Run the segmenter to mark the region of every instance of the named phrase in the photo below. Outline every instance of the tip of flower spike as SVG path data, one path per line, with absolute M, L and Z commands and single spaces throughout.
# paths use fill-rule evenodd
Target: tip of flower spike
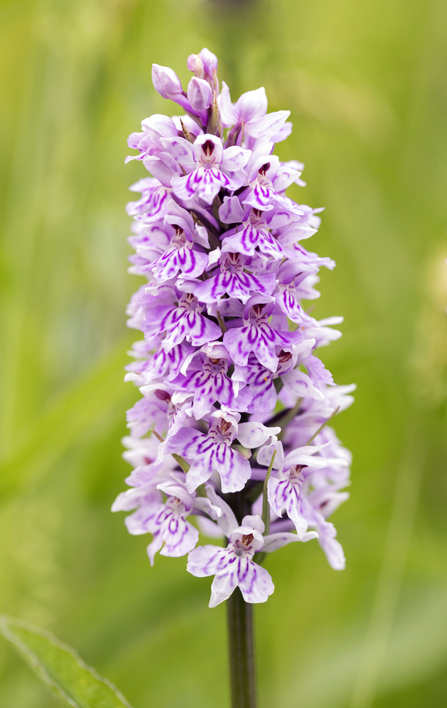
M 159 94 L 164 98 L 168 99 L 182 93 L 182 86 L 180 80 L 172 69 L 154 63 L 152 66 L 152 79 L 154 87 Z

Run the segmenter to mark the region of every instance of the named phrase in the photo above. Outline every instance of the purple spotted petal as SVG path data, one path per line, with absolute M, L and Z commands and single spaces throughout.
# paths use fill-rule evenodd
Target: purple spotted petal
M 213 545 L 208 545 L 204 546 L 200 546 L 189 554 L 187 569 L 189 572 L 197 577 L 207 577 L 211 575 L 215 575 L 219 570 L 224 570 L 227 562 L 227 556 L 226 549 L 220 548 Z
M 179 301 L 178 306 L 174 307 L 164 304 L 149 306 L 145 312 L 145 319 L 144 330 L 154 336 L 158 334 L 164 334 L 163 347 L 167 352 L 185 340 L 193 346 L 196 347 L 217 339 L 221 336 L 220 327 L 201 314 L 201 309 L 198 305 L 195 296 L 187 294 Z
M 230 181 L 228 177 L 218 169 L 212 168 L 199 167 L 190 174 L 184 177 L 178 176 L 174 177 L 172 184 L 175 194 L 182 199 L 190 199 L 196 195 L 208 204 L 212 204 L 214 199 L 221 189 L 230 187 Z
M 286 255 L 281 246 L 275 238 L 266 228 L 248 224 L 243 230 L 226 237 L 224 240 L 222 250 L 224 252 L 237 252 L 249 256 L 254 256 L 257 248 L 262 252 L 278 260 L 282 260 Z
M 279 479 L 272 476 L 268 483 L 268 499 L 272 508 L 278 516 L 281 516 L 283 511 L 286 511 L 288 517 L 294 522 L 298 535 L 301 536 L 307 531 L 308 524 L 302 513 L 301 506 L 301 483 L 292 483 L 288 478 L 284 479 Z
M 243 367 L 236 365 L 232 378 L 236 381 L 241 381 L 245 383 L 249 389 L 252 399 L 248 409 L 248 413 L 258 413 L 269 412 L 274 410 L 277 400 L 277 394 L 274 383 L 274 376 L 273 372 L 265 367 L 251 354 L 248 359 L 247 366 Z
M 210 609 L 216 606 L 229 598 L 237 586 L 238 585 L 237 570 L 237 559 L 233 556 L 229 556 L 227 560 L 225 569 L 218 575 L 216 575 L 211 586 L 211 598 L 209 604 Z
M 260 322 L 248 324 L 242 327 L 233 328 L 225 333 L 223 339 L 224 344 L 230 353 L 235 363 L 241 366 L 245 366 L 251 353 L 255 354 L 259 362 L 272 372 L 277 371 L 278 361 L 278 356 L 276 352 L 276 347 L 286 348 L 297 342 L 302 338 L 300 332 L 291 332 L 287 333 L 275 331 L 265 320 Z
M 214 472 L 218 472 L 221 478 L 222 489 L 223 493 L 230 493 L 238 491 L 244 487 L 251 474 L 250 466 L 247 460 L 237 451 L 233 449 L 225 442 L 218 442 L 214 438 L 189 428 L 183 428 L 170 439 L 166 447 L 166 453 L 176 452 L 186 458 L 191 465 L 187 475 L 187 487 L 189 492 L 194 491 L 199 486 L 210 479 Z
M 245 601 L 249 603 L 261 603 L 266 602 L 268 598 L 274 591 L 274 585 L 270 575 L 266 569 L 252 561 L 246 561 L 245 568 L 243 561 L 238 568 L 238 584 Z
M 166 252 L 152 264 L 151 269 L 158 281 L 162 283 L 171 279 L 177 275 L 180 270 L 184 275 L 193 278 L 200 276 L 204 271 L 208 263 L 208 258 L 207 254 L 195 251 L 188 246 L 184 246 L 183 248 L 170 250 Z
M 210 303 L 216 302 L 222 297 L 227 295 L 233 298 L 239 298 L 244 304 L 254 293 L 271 294 L 275 286 L 276 282 L 275 277 L 273 273 L 266 273 L 261 277 L 259 277 L 247 272 L 241 267 L 240 272 L 236 271 L 232 273 L 230 269 L 223 268 L 220 273 L 199 284 L 195 291 L 196 296 L 201 302 Z
M 169 191 L 155 179 L 151 178 L 145 178 L 131 187 L 135 191 L 141 191 L 141 199 L 135 202 L 129 202 L 126 206 L 127 213 L 132 216 L 143 215 L 145 223 L 150 223 L 162 218 L 166 210 L 167 204 L 169 200 Z
M 174 383 L 178 383 L 182 389 L 189 391 L 194 395 L 193 412 L 196 419 L 202 418 L 209 414 L 213 408 L 215 402 L 218 401 L 224 406 L 232 410 L 241 411 L 246 410 L 251 398 L 250 392 L 245 388 L 236 393 L 234 383 L 226 374 L 226 370 L 228 366 L 224 369 L 218 364 L 214 364 L 208 359 L 204 364 L 202 369 L 194 372 Z
M 162 532 L 163 534 L 164 546 L 160 552 L 161 555 L 173 557 L 179 557 L 188 554 L 197 543 L 199 538 L 199 531 L 194 527 L 180 515 L 169 514 L 165 516 Z

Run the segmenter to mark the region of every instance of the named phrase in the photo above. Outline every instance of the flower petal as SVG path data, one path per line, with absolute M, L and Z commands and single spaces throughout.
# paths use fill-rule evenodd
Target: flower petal
M 318 538 L 318 533 L 314 531 L 311 531 L 306 533 L 301 537 L 295 533 L 286 532 L 270 534 L 264 537 L 264 544 L 262 551 L 269 553 L 273 552 L 286 545 L 293 542 L 306 542 Z
M 238 584 L 245 601 L 249 603 L 261 603 L 266 602 L 269 596 L 273 593 L 275 588 L 270 575 L 266 569 L 250 560 L 246 559 L 240 559 L 246 563 L 241 562 L 238 571 Z

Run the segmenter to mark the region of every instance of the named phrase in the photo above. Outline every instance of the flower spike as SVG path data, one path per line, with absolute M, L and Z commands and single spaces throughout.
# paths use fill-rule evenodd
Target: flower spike
M 259 563 L 286 544 L 317 539 L 333 569 L 344 569 L 345 557 L 329 517 L 346 498 L 351 458 L 328 423 L 352 402 L 352 386 L 337 386 L 317 355 L 318 349 L 341 336 L 332 326 L 343 320 L 336 317 L 318 321 L 303 302 L 319 297 L 316 286 L 320 267 L 334 268 L 334 261 L 306 250 L 302 244 L 318 231 L 321 210 L 293 202 L 287 195 L 287 188 L 294 183 L 302 187 L 302 162 L 281 162 L 274 147 L 291 133 L 288 110 L 269 113 L 265 88 L 250 90 L 233 102 L 227 85 L 217 80 L 217 57 L 206 48 L 188 57 L 187 68 L 193 73 L 186 87 L 172 69 L 154 64 L 152 73 L 155 90 L 185 113 L 171 117 L 156 114 L 142 121 L 142 131 L 130 134 L 128 145 L 136 153 L 125 160 L 140 160 L 149 173 L 129 189 L 141 195 L 127 205 L 127 213 L 133 218 L 131 271 L 146 280 L 128 304 L 129 326 L 142 332 L 142 338 L 132 349 L 133 362 L 127 366 L 126 380 L 133 380 L 143 397 L 129 410 L 125 458 L 132 467 L 127 490 L 118 496 L 112 510 L 132 512 L 125 521 L 130 534 L 152 534 L 147 551 L 152 565 L 157 553 L 170 557 L 188 556 L 187 571 L 198 577 L 213 576 L 210 608 L 240 592 L 246 603 L 264 603 L 274 591 L 273 579 Z M 209 537 L 226 539 L 226 546 L 199 545 L 199 530 Z

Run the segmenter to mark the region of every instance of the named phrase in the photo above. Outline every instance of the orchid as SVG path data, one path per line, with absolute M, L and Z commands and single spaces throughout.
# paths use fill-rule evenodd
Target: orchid
M 236 190 L 245 184 L 247 179 L 246 174 L 243 169 L 249 159 L 250 151 L 234 146 L 224 149 L 221 140 L 216 136 L 208 134 L 197 136 L 193 146 L 184 138 L 173 138 L 162 140 L 164 146 L 171 156 L 177 159 L 183 170 L 190 173 L 183 176 L 175 175 L 172 183 L 175 194 L 181 199 L 197 198 L 210 206 L 221 189 Z
M 173 70 L 154 64 L 153 83 L 160 96 L 173 101 L 186 112 L 172 117 L 155 115 L 142 121 L 142 131 L 131 134 L 128 145 L 138 153 L 126 159 L 138 159 L 149 173 L 130 188 L 142 196 L 126 206 L 133 221 L 131 271 L 146 280 L 132 298 L 128 308 L 129 326 L 142 332 L 144 338 L 132 347 L 133 362 L 127 366 L 126 380 L 132 380 L 143 396 L 129 411 L 125 458 L 134 468 L 127 481 L 130 488 L 118 496 L 112 509 L 133 512 L 125 521 L 130 534 L 151 534 L 148 556 L 153 565 L 157 554 L 173 557 L 188 556 L 187 570 L 196 577 L 212 577 L 210 608 L 227 601 L 236 642 L 240 613 L 249 613 L 252 604 L 265 602 L 274 591 L 273 581 L 263 564 L 267 555 L 290 543 L 318 540 L 332 568 L 340 570 L 345 566 L 344 554 L 329 517 L 346 498 L 351 457 L 327 423 L 351 403 L 353 386 L 337 386 L 316 352 L 342 335 L 334 328 L 343 318 L 314 319 L 303 301 L 316 299 L 319 268 L 333 269 L 335 262 L 305 249 L 301 243 L 316 234 L 320 223 L 319 210 L 293 201 L 285 193 L 290 185 L 306 186 L 300 177 L 304 167 L 299 161 L 282 162 L 274 153 L 276 143 L 290 135 L 289 111 L 268 112 L 265 88 L 246 92 L 233 104 L 227 84 L 219 86 L 216 57 L 207 49 L 189 57 L 186 65 L 193 74 L 185 91 Z M 200 533 L 224 540 L 224 545 L 200 545 Z M 249 651 L 243 637 L 237 651 Z

